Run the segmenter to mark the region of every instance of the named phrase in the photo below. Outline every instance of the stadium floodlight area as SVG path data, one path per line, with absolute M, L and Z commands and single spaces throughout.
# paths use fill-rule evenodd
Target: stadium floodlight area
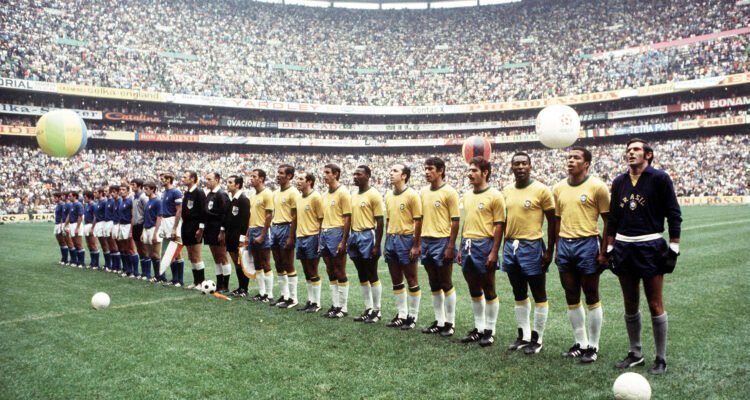
M 415 9 L 446 8 L 452 8 L 469 7 L 517 2 L 522 0 L 434 0 L 426 1 L 392 0 L 350 0 L 339 2 L 340 1 L 317 0 L 251 0 L 253 1 L 282 4 L 326 8 L 330 7 L 335 8 L 368 9 L 375 10 L 379 9 L 386 10 Z

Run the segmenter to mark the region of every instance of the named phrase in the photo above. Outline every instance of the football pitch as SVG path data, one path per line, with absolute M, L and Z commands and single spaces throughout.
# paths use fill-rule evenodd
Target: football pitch
M 59 255 L 50 224 L 0 225 L 0 399 L 100 398 L 113 399 L 146 399 L 363 398 L 402 398 L 599 399 L 612 397 L 611 386 L 620 372 L 612 364 L 629 350 L 623 318 L 622 298 L 615 276 L 605 271 L 600 282 L 604 319 L 598 362 L 586 366 L 559 356 L 574 342 L 555 265 L 551 265 L 547 280 L 550 311 L 542 353 L 532 356 L 505 350 L 516 334 L 512 294 L 505 275 L 498 272 L 498 292 L 501 304 L 494 347 L 460 344 L 459 339 L 474 326 L 469 295 L 458 266 L 453 270 L 458 299 L 455 336 L 448 339 L 413 331 L 400 331 L 384 326 L 396 313 L 390 278 L 381 259 L 384 320 L 374 325 L 355 324 L 350 317 L 363 309 L 353 264 L 346 268 L 351 281 L 349 317 L 339 320 L 273 307 L 244 300 L 222 301 L 196 292 L 117 277 L 113 274 L 58 266 Z M 682 253 L 675 272 L 665 278 L 665 301 L 669 319 L 668 373 L 657 377 L 646 374 L 654 355 L 649 313 L 642 296 L 643 342 L 647 365 L 631 370 L 646 375 L 657 399 L 740 399 L 748 396 L 750 329 L 748 240 L 750 236 L 750 206 L 683 207 Z M 427 326 L 434 318 L 426 276 L 421 270 L 422 298 L 419 327 Z M 113 301 L 107 310 L 94 311 L 88 301 L 97 291 L 107 292 Z M 213 280 L 213 263 L 205 247 L 206 277 Z M 304 280 L 300 266 L 299 302 L 306 301 Z M 323 307 L 330 306 L 327 279 L 324 275 Z

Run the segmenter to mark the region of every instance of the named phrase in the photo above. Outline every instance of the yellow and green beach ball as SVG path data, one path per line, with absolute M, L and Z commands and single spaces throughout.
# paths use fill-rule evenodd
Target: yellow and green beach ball
M 83 149 L 84 149 L 87 143 L 87 129 L 84 122 L 80 116 L 73 111 L 60 109 L 48 112 L 41 117 L 37 123 L 36 128 L 36 135 L 37 141 L 41 149 L 47 154 L 54 157 L 69 157 L 73 156 Z

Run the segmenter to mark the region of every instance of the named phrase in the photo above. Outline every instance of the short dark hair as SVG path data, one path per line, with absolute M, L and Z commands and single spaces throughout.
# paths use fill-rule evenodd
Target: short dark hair
M 591 163 L 592 159 L 592 154 L 590 151 L 585 148 L 581 146 L 575 146 L 570 148 L 570 151 L 581 151 L 583 154 L 584 161 L 587 162 Z
M 332 164 L 326 164 L 324 167 L 324 169 L 330 169 L 333 174 L 335 175 L 337 180 L 340 180 L 341 174 L 341 169 L 338 165 L 334 164 L 330 163 Z
M 218 172 L 215 171 L 208 174 L 212 174 L 214 179 L 218 181 L 221 181 L 221 174 Z
M 441 158 L 437 157 L 430 157 L 425 160 L 424 164 L 428 166 L 434 166 L 436 170 L 442 170 L 442 178 L 444 179 L 446 175 L 445 170 L 445 163 Z
M 119 186 L 111 185 L 108 189 L 110 193 L 114 192 L 118 192 L 119 190 Z
M 151 181 L 150 181 L 146 183 L 145 182 L 144 187 L 150 188 L 148 189 L 155 191 L 156 191 L 157 186 L 155 182 Z
M 650 153 L 651 154 L 651 158 L 647 158 L 647 159 L 649 166 L 652 162 L 654 157 L 654 153 L 653 149 L 646 140 L 639 138 L 633 138 L 629 140 L 628 140 L 626 144 L 626 149 L 628 148 L 630 144 L 637 142 L 639 142 L 643 144 L 644 153 L 644 157 L 646 157 L 646 155 Z
M 68 193 L 76 199 L 80 198 L 79 197 L 79 193 L 76 191 L 71 191 Z
M 411 170 L 407 165 L 403 164 L 402 165 L 402 174 L 405 175 L 406 175 L 405 182 L 406 183 L 408 183 L 411 174 Z
M 254 169 L 251 171 L 255 172 L 265 183 L 266 177 L 266 173 L 264 170 L 260 169 Z
M 236 185 L 240 188 L 242 188 L 244 183 L 244 181 L 243 177 L 236 175 L 231 175 L 227 178 L 230 179 L 234 179 L 235 185 Z
M 515 152 L 511 158 L 511 164 L 513 163 L 513 159 L 517 156 L 525 156 L 528 160 L 529 165 L 531 165 L 531 159 L 528 153 L 521 151 L 517 151 L 519 152 Z
M 53 192 L 53 197 L 58 197 L 58 198 L 62 196 L 62 193 L 60 192 Z
M 279 166 L 278 169 L 283 169 L 285 175 L 293 177 L 295 173 L 295 169 L 292 165 L 288 164 L 283 164 Z
M 142 188 L 144 184 L 144 182 L 142 179 L 138 178 L 133 178 L 135 179 L 131 179 L 130 182 L 131 184 L 135 184 L 137 188 Z
M 92 191 L 88 190 L 83 192 L 83 196 L 89 199 L 93 199 L 94 195 Z
M 164 178 L 164 179 L 169 181 L 170 183 L 174 183 L 174 175 L 170 173 L 165 173 L 160 176 Z
M 473 165 L 477 167 L 480 171 L 480 173 L 487 172 L 487 180 L 489 181 L 492 171 L 491 163 L 482 156 L 475 156 L 469 161 L 469 165 Z
M 129 184 L 123 183 L 118 186 L 118 190 L 120 188 L 124 188 L 128 191 L 130 191 L 130 187 Z
M 368 177 L 372 176 L 371 175 L 371 169 L 366 165 L 360 165 L 355 168 L 364 170 Z
M 310 172 L 306 172 L 305 175 L 305 179 L 308 183 L 309 181 L 311 185 L 314 186 L 316 179 L 316 177 Z
M 198 175 L 196 171 L 194 170 L 187 170 L 186 172 L 189 176 L 191 178 L 196 182 L 198 181 Z

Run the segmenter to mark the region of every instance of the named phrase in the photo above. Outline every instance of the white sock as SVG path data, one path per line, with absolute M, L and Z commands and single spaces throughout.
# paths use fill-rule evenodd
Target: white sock
M 547 319 L 548 313 L 548 302 L 544 302 L 535 304 L 534 320 L 534 329 L 538 334 L 538 343 L 543 343 L 543 336 Z
M 230 263 L 228 261 L 227 263 L 223 265 L 223 275 L 226 276 L 231 276 L 232 267 Z
M 297 291 L 298 279 L 297 275 L 296 274 L 292 276 L 287 276 L 288 290 L 288 294 L 293 300 L 297 301 L 298 297 Z
M 339 299 L 338 281 L 332 281 L 329 286 L 331 291 L 332 306 L 337 308 L 340 306 Z
M 450 323 L 455 326 L 456 295 L 455 288 L 451 288 L 445 296 L 445 308 L 446 322 Z
M 475 324 L 475 328 L 481 333 L 485 328 L 485 301 L 483 295 L 478 296 L 480 297 L 472 297 L 472 309 L 474 317 Z
M 444 291 L 441 290 L 432 292 L 433 307 L 435 314 L 435 318 L 439 327 L 443 327 L 445 324 L 445 308 L 444 310 L 445 297 L 443 292 Z
M 274 278 L 273 271 L 268 271 L 264 273 L 264 277 L 265 281 L 266 291 L 269 298 L 273 298 L 273 282 Z
M 376 310 L 380 310 L 381 308 L 382 290 L 382 286 L 379 280 L 371 284 L 371 291 L 373 307 Z
M 579 344 L 582 349 L 586 349 L 589 345 L 586 333 L 585 323 L 586 325 L 584 309 L 581 303 L 568 306 L 568 317 L 570 321 L 576 343 Z
M 339 296 L 341 311 L 346 312 L 348 312 L 348 301 L 349 285 L 348 281 L 343 284 L 339 284 L 338 288 L 339 290 Z
M 204 262 L 200 261 L 202 262 L 195 263 L 191 263 L 193 271 L 194 270 L 202 270 L 206 267 L 205 266 Z
M 398 318 L 404 319 L 408 316 L 407 303 L 407 298 L 406 289 L 402 288 L 394 291 L 394 296 L 398 312 Z
M 417 321 L 420 307 L 421 295 L 421 291 L 417 285 L 417 290 L 413 292 L 411 287 L 408 294 L 408 315 L 412 316 L 416 322 Z
M 523 301 L 516 301 L 515 310 L 516 318 L 518 327 L 522 329 L 522 340 L 530 341 L 531 337 L 530 318 L 531 306 L 528 298 Z
M 494 333 L 496 330 L 496 323 L 499 311 L 499 297 L 496 298 L 486 303 L 485 310 L 485 330 L 489 330 Z
M 316 304 L 320 307 L 321 288 L 322 286 L 320 281 L 311 284 L 312 296 L 311 302 Z
M 258 285 L 259 289 L 259 294 L 262 296 L 266 295 L 265 286 L 265 280 L 264 273 L 261 269 L 260 271 L 256 271 L 256 279 L 255 279 Z
M 286 298 L 284 299 L 289 298 L 288 281 L 287 275 L 284 273 L 279 273 L 278 276 L 278 284 L 280 291 L 280 293 L 281 297 Z
M 313 291 L 312 284 L 310 281 L 306 281 L 307 299 L 310 303 L 314 303 L 314 296 Z
M 595 303 L 597 304 L 589 305 L 588 308 L 588 326 L 589 346 L 599 349 L 599 341 L 603 319 L 603 309 L 600 302 Z
M 365 309 L 372 309 L 373 307 L 372 295 L 371 290 L 370 282 L 366 282 L 360 282 L 360 288 L 363 299 L 363 304 L 364 302 Z

